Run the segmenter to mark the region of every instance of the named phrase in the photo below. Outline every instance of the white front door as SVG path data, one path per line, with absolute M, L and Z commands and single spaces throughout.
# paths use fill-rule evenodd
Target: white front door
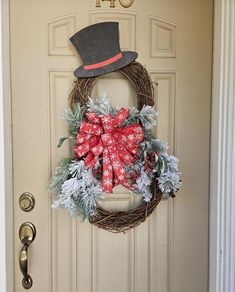
M 68 0 L 11 0 L 10 5 L 12 113 L 13 121 L 14 211 L 14 220 L 15 292 L 24 291 L 18 260 L 19 253 L 22 246 L 18 234 L 21 223 L 32 222 L 37 230 L 36 238 L 28 249 L 29 273 L 34 281 L 31 291 L 40 292 L 206 292 L 208 284 L 208 211 L 209 189 L 209 156 L 212 42 L 212 21 L 213 5 L 212 0 L 183 1 L 137 0 L 128 8 L 122 7 L 118 0 L 115 1 L 115 8 L 110 8 L 110 1 L 100 1 L 101 7 L 96 7 L 96 1 Z M 60 158 L 68 153 L 66 146 L 56 149 L 58 139 L 68 132 L 60 114 L 67 105 L 67 98 L 75 80 L 72 72 L 81 64 L 81 60 L 68 40 L 78 30 L 92 23 L 111 20 L 120 22 L 121 46 L 123 50 L 133 50 L 139 53 L 138 61 L 145 65 L 151 74 L 153 81 L 159 84 L 156 90 L 155 104 L 159 113 L 158 124 L 156 131 L 159 138 L 169 142 L 171 152 L 180 158 L 180 168 L 183 182 L 181 190 L 175 200 L 162 201 L 155 211 L 146 222 L 126 234 L 115 235 L 98 229 L 85 222 L 72 218 L 63 210 L 56 211 L 51 209 L 51 198 L 47 192 L 48 182 L 53 170 Z M 125 107 L 136 102 L 134 92 L 128 81 L 117 72 L 100 78 L 93 91 L 94 98 L 100 92 L 106 91 L 114 104 Z M 103 203 L 110 208 L 118 204 L 123 207 L 131 205 L 131 197 L 123 189 L 120 194 L 114 195 Z M 25 192 L 31 192 L 35 199 L 35 208 L 30 212 L 23 212 L 19 206 L 19 196 Z

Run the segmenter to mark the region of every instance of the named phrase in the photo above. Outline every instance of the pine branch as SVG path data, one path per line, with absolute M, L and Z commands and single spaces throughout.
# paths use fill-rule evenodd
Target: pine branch
M 136 193 L 141 193 L 145 202 L 149 202 L 151 200 L 152 196 L 152 191 L 151 193 L 150 188 L 152 181 L 152 176 L 148 174 L 144 171 L 144 167 L 142 166 L 141 170 L 140 175 L 137 179 L 135 184 L 134 185 L 135 189 L 136 187 Z
M 79 161 L 72 161 L 69 167 L 69 171 L 70 177 L 68 180 L 65 180 L 61 187 L 60 193 L 57 199 L 52 206 L 55 208 L 63 208 L 68 210 L 71 214 L 75 216 L 80 215 L 85 218 L 89 218 L 95 215 L 95 212 L 97 204 L 97 199 L 102 193 L 101 187 L 99 183 L 93 175 L 92 170 L 85 167 L 83 159 Z
M 88 111 L 93 112 L 95 112 L 98 116 L 110 114 L 111 116 L 115 116 L 118 112 L 118 109 L 112 106 L 109 101 L 106 93 L 103 93 L 98 99 L 94 100 L 90 98 L 89 97 L 89 101 L 87 104 Z
M 84 110 L 85 109 L 81 108 L 79 103 L 77 103 L 72 110 L 69 108 L 64 110 L 63 117 L 63 118 L 67 123 L 69 127 L 70 132 L 72 135 L 76 135 L 81 125 L 81 124 L 83 117 L 83 112 Z
M 59 141 L 57 147 L 60 148 L 67 139 L 69 141 L 71 146 L 74 146 L 75 144 L 77 134 L 81 125 L 81 123 L 83 119 L 83 111 L 84 109 L 80 107 L 79 103 L 78 103 L 74 106 L 73 110 L 69 108 L 64 110 L 63 114 L 63 118 L 66 122 L 68 124 L 69 130 L 70 135 L 67 137 L 61 137 Z
M 70 171 L 69 169 L 71 160 L 70 158 L 65 158 L 61 160 L 52 177 L 50 181 L 49 190 L 50 193 L 59 194 L 61 189 L 62 184 L 66 181 L 69 175 Z

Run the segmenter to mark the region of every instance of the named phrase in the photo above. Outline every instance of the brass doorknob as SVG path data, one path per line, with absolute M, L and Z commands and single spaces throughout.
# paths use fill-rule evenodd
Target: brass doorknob
M 33 281 L 31 277 L 28 273 L 28 249 L 29 245 L 33 242 L 36 236 L 36 230 L 35 226 L 31 223 L 30 222 L 26 222 L 21 225 L 21 226 L 19 230 L 19 236 L 23 246 L 20 252 L 19 257 L 19 263 L 21 271 L 23 275 L 22 285 L 25 289 L 29 289 L 33 286 Z

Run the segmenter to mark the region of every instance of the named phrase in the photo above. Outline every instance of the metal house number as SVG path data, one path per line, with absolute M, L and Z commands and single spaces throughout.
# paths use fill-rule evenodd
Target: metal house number
M 122 7 L 127 8 L 128 8 L 133 4 L 134 0 L 119 0 L 120 3 Z M 96 7 L 101 7 L 101 1 L 110 1 L 110 7 L 113 8 L 115 7 L 115 0 L 96 0 Z

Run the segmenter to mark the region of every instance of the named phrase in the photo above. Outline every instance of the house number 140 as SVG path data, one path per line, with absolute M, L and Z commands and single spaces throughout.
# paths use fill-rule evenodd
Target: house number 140
M 134 0 L 119 0 L 120 3 L 124 8 L 128 8 L 133 4 Z M 115 6 L 115 0 L 102 0 L 103 1 L 110 1 L 110 7 L 114 8 Z M 101 0 L 100 0 L 96 0 L 96 7 L 101 7 Z

